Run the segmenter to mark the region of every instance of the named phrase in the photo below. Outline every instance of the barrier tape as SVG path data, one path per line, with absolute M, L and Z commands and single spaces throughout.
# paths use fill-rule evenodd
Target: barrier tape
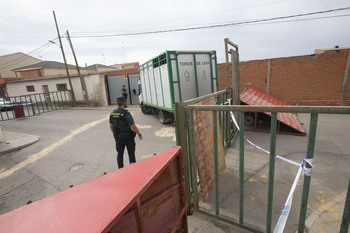
M 299 167 L 301 165 L 298 163 L 283 157 L 276 154 L 275 153 L 275 157 L 281 160 L 289 163 Z M 251 145 L 256 148 L 268 154 L 270 154 L 270 152 L 260 147 L 252 142 L 244 136 L 245 140 Z M 230 113 L 230 114 L 233 121 L 238 130 L 240 130 L 240 129 L 234 116 L 231 110 Z
M 313 163 L 313 159 L 311 159 L 305 158 L 300 164 L 291 160 L 288 159 L 280 156 L 276 154 L 275 157 L 281 160 L 291 164 L 299 167 L 298 171 L 295 178 L 292 186 L 289 193 L 286 201 L 274 230 L 274 233 L 282 233 L 285 227 L 290 211 L 292 204 L 293 196 L 299 179 L 301 174 L 308 176 L 311 176 L 313 166 L 312 161 Z M 256 148 L 268 154 L 270 154 L 270 152 L 260 147 L 252 142 L 244 136 L 245 140 L 251 145 Z M 230 111 L 230 115 L 237 129 L 240 130 L 240 127 L 239 127 L 235 118 L 232 112 L 233 111 Z M 312 167 L 310 168 L 305 167 L 306 163 L 307 163 Z M 230 105 L 229 99 L 225 104 L 229 104 Z

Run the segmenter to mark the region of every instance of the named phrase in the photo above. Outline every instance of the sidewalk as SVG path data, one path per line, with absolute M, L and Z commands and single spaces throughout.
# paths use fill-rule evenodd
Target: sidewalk
M 339 232 L 341 225 L 342 218 L 346 197 L 346 190 L 333 199 L 321 206 L 310 214 L 306 220 L 305 225 L 309 230 L 308 233 L 324 233 Z
M 36 142 L 39 140 L 39 137 L 34 135 L 22 134 L 12 132 L 4 131 L 3 130 L 3 134 L 5 138 L 6 142 L 4 143 L 0 143 L 0 156 L 3 155 L 10 153 L 14 151 L 19 150 Z

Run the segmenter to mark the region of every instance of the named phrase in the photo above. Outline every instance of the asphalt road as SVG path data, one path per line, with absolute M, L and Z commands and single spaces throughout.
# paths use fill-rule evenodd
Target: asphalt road
M 32 145 L 18 151 L 0 157 L 0 214 L 7 212 L 24 205 L 30 200 L 35 201 L 83 182 L 117 169 L 115 145 L 108 123 L 108 116 L 114 107 L 105 108 L 60 110 L 54 112 L 44 113 L 33 117 L 1 122 L 1 130 L 40 136 L 40 140 Z M 350 142 L 349 138 L 350 126 L 350 116 L 342 115 L 324 115 L 319 116 L 314 159 L 314 166 L 311 183 L 308 213 L 345 190 L 350 174 Z M 246 171 L 245 184 L 246 190 L 245 197 L 247 218 L 264 224 L 266 216 L 266 189 L 268 166 L 268 156 L 246 144 L 245 173 Z M 137 106 L 128 107 L 145 139 L 140 141 L 136 137 L 136 157 L 138 161 L 173 147 L 175 143 L 175 127 L 170 125 L 162 125 L 156 117 L 151 115 L 143 115 Z M 277 220 L 286 199 L 297 170 L 297 168 L 276 160 L 275 187 L 273 218 L 273 227 Z M 306 157 L 307 143 L 307 137 L 287 135 L 277 135 L 277 142 L 276 153 L 298 162 Z M 218 221 L 196 214 L 189 217 L 189 232 L 246 232 Z M 220 181 L 222 186 L 230 188 L 229 182 L 237 186 L 238 158 L 238 142 L 232 148 L 226 151 L 226 164 L 229 171 L 236 176 L 225 181 L 225 175 Z M 293 207 L 297 210 L 292 212 L 287 223 L 287 233 L 295 230 L 299 214 L 302 178 L 300 178 L 293 203 Z M 246 136 L 252 141 L 265 149 L 269 149 L 269 133 L 247 132 Z M 234 209 L 237 213 L 237 191 L 222 190 L 223 198 L 229 199 L 232 194 L 234 200 L 222 208 Z M 299 117 L 307 132 L 309 125 L 309 115 L 300 113 Z M 127 154 L 125 151 L 124 160 L 128 166 Z M 258 211 L 250 208 L 259 207 Z M 253 215 L 248 214 L 253 211 Z
M 61 110 L 42 114 L 32 117 L 8 121 L 1 123 L 2 130 L 13 132 L 40 136 L 39 141 L 21 150 L 0 157 L 0 214 L 4 213 L 24 205 L 30 200 L 35 201 L 68 188 L 71 184 L 76 185 L 101 175 L 105 172 L 110 172 L 117 169 L 115 143 L 109 128 L 108 115 L 115 108 L 112 106 L 107 108 L 99 108 L 88 110 L 81 109 Z M 136 159 L 139 161 L 160 152 L 164 151 L 175 146 L 175 126 L 161 124 L 155 116 L 142 114 L 138 106 L 130 106 L 129 109 L 143 136 L 142 142 L 136 136 Z M 126 150 L 124 156 L 125 166 L 129 164 Z M 3 176 L 3 171 L 14 171 L 9 175 Z

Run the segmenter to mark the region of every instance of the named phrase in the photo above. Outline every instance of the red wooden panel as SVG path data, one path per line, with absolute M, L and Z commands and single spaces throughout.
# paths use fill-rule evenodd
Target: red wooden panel
M 183 190 L 183 182 L 181 166 L 181 147 L 174 147 L 174 148 L 110 173 L 86 182 L 43 199 L 0 216 L 0 233 L 19 232 L 106 232 L 115 225 L 123 216 L 132 213 L 134 220 L 141 216 L 135 216 L 134 207 L 144 193 L 153 191 L 149 189 L 165 170 L 169 169 L 170 164 L 174 164 L 171 169 L 177 171 L 178 180 L 177 189 L 172 193 L 161 194 L 153 196 L 153 204 L 164 198 L 167 208 L 171 207 L 178 212 L 172 212 L 170 216 L 174 218 L 171 221 L 154 223 L 158 225 L 181 222 L 187 232 L 187 223 L 185 210 L 185 204 Z M 168 226 L 160 226 L 156 229 L 161 229 L 168 228 Z M 132 229 L 137 229 L 135 220 Z M 141 214 L 143 212 L 141 203 Z M 165 215 L 162 209 L 161 214 Z
M 290 106 L 289 104 L 260 91 L 250 87 L 244 91 L 240 94 L 240 98 L 242 102 L 248 105 L 273 105 Z M 277 120 L 292 128 L 296 130 L 302 134 L 305 134 L 306 132 L 298 118 L 295 113 L 278 113 Z M 271 112 L 263 112 L 267 115 L 271 116 Z

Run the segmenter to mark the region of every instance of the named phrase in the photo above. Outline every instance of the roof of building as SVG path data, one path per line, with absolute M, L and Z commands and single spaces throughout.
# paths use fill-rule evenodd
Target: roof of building
M 289 106 L 291 105 L 278 99 L 258 90 L 251 87 L 242 92 L 240 95 L 240 99 L 244 104 L 251 105 L 266 105 L 285 106 Z M 294 113 L 278 113 L 277 116 L 277 120 L 282 123 L 296 130 L 302 134 L 307 134 L 296 114 Z M 266 115 L 271 116 L 271 112 L 264 112 Z
M 13 71 L 20 71 L 36 69 L 48 68 L 65 69 L 65 64 L 60 62 L 52 61 L 43 61 L 38 63 L 26 66 L 13 69 Z M 68 68 L 71 69 L 76 69 L 76 66 L 68 64 Z
M 16 77 L 15 72 L 12 70 L 18 67 L 25 66 L 26 66 L 40 62 L 42 62 L 42 60 L 36 58 L 18 51 L 17 53 L 14 53 L 0 56 L 0 71 L 1 77 L 5 78 L 9 78 Z
M 117 69 L 116 68 L 111 66 L 108 66 L 100 64 L 92 64 L 94 65 L 86 66 L 85 69 L 89 71 L 93 70 L 94 71 L 98 71 L 100 69 L 104 70 L 108 70 L 112 71 Z

